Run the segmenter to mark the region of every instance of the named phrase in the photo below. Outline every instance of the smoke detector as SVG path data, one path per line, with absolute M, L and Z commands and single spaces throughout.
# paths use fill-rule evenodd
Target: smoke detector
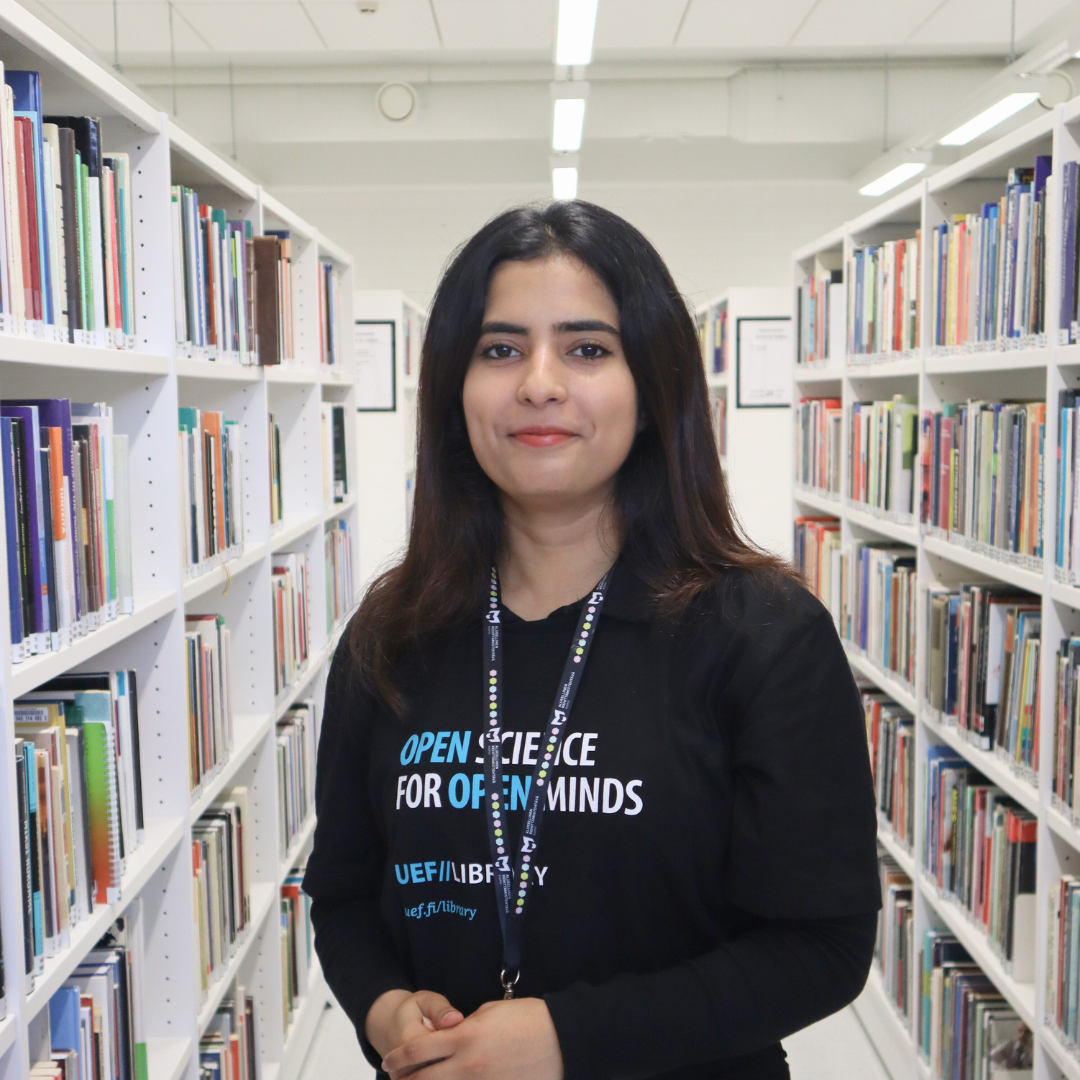
M 376 103 L 379 111 L 384 118 L 393 122 L 402 122 L 406 120 L 414 113 L 417 102 L 417 96 L 414 89 L 410 84 L 402 82 L 389 82 L 381 86 L 377 92 Z

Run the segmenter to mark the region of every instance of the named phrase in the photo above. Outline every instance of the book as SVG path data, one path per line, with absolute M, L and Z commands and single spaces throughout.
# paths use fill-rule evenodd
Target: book
M 841 491 L 841 474 L 844 449 L 842 442 L 843 408 L 839 398 L 807 398 L 803 397 L 794 411 L 795 482 L 823 493 L 839 498 Z
M 859 358 L 909 353 L 918 347 L 918 298 L 921 264 L 921 230 L 916 230 L 915 238 L 854 247 L 846 259 L 844 275 L 847 292 L 846 313 L 847 320 L 846 339 L 849 362 L 857 362 Z
M 231 657 L 231 637 L 223 616 L 188 614 L 185 619 L 185 636 L 191 789 L 194 794 L 206 778 L 228 759 L 233 743 L 233 720 Z
M 280 695 L 297 680 L 308 661 L 310 646 L 310 584 L 306 553 L 274 553 L 271 563 L 271 581 L 274 659 L 274 695 Z
M 326 529 L 324 535 L 324 550 L 326 593 L 327 635 L 332 636 L 336 628 L 352 609 L 355 598 L 352 561 L 353 541 L 351 527 L 343 517 L 331 523 Z
M 889 515 L 892 519 L 904 522 L 913 521 L 914 452 L 918 422 L 918 406 L 916 400 L 898 393 L 891 400 L 874 402 L 856 402 L 849 406 L 847 461 L 849 465 L 847 498 L 872 511 Z

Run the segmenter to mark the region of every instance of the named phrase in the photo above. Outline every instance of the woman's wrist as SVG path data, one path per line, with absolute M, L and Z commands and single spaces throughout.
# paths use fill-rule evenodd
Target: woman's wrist
M 388 1029 L 394 1021 L 396 1012 L 402 1003 L 412 996 L 412 992 L 404 989 L 395 989 L 383 992 L 372 1004 L 368 1011 L 365 1021 L 365 1035 L 371 1044 L 380 1055 L 384 1055 L 394 1048 Z

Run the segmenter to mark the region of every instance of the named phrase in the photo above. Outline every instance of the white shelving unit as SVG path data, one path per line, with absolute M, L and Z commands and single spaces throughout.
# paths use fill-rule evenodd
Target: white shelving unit
M 898 392 L 918 396 L 920 412 L 948 401 L 1012 397 L 1047 401 L 1043 563 L 1041 570 L 985 555 L 925 533 L 915 520 L 888 519 L 871 510 L 795 487 L 792 514 L 831 513 L 840 519 L 843 543 L 858 539 L 908 543 L 916 550 L 919 581 L 918 641 L 915 686 L 911 689 L 850 649 L 853 670 L 875 683 L 916 716 L 916 762 L 924 762 L 928 745 L 947 744 L 1038 817 L 1036 964 L 1033 983 L 1019 983 L 1005 969 L 980 932 L 957 905 L 942 896 L 920 870 L 925 793 L 921 764 L 917 770 L 915 856 L 904 852 L 883 825 L 878 840 L 914 880 L 916 943 L 928 927 L 950 928 L 1035 1033 L 1035 1079 L 1080 1078 L 1080 1054 L 1045 1023 L 1049 891 L 1063 873 L 1076 873 L 1080 862 L 1080 830 L 1051 806 L 1056 651 L 1061 638 L 1080 629 L 1080 589 L 1053 581 L 1057 495 L 1055 469 L 1050 467 L 1057 443 L 1057 400 L 1060 389 L 1078 386 L 1080 348 L 1055 344 L 1059 302 L 1061 189 L 1055 185 L 1048 211 L 1046 293 L 1047 343 L 1042 347 L 948 354 L 932 347 L 926 299 L 930 294 L 930 260 L 923 254 L 920 287 L 922 341 L 916 355 L 843 362 L 795 370 L 796 396 L 835 396 L 843 399 L 846 446 L 847 408 L 854 401 L 883 400 Z M 975 749 L 926 706 L 925 590 L 928 586 L 999 580 L 1030 591 L 1042 599 L 1040 760 L 1038 786 L 1025 782 L 991 753 Z M 1000 197 L 1008 168 L 1033 165 L 1036 154 L 1053 154 L 1053 178 L 1061 177 L 1065 161 L 1080 160 L 1080 99 L 1073 100 L 901 193 L 793 254 L 796 285 L 816 266 L 837 267 L 854 246 L 912 237 L 919 228 L 924 239 L 952 214 L 975 211 L 985 199 Z M 895 1080 L 929 1076 L 908 1027 L 887 998 L 876 969 L 855 1007 Z M 848 487 L 845 460 L 842 491 Z
M 337 627 L 327 625 L 323 533 L 344 517 L 352 527 L 354 580 L 359 581 L 360 485 L 353 358 L 351 257 L 10 0 L 0 4 L 0 59 L 10 68 L 40 70 L 47 112 L 101 116 L 103 148 L 130 153 L 133 179 L 138 341 L 130 352 L 0 337 L 0 397 L 65 397 L 113 404 L 116 430 L 129 435 L 135 610 L 61 651 L 12 666 L 5 573 L 0 571 L 0 703 L 4 732 L 0 811 L 0 907 L 7 1017 L 0 1021 L 0 1080 L 28 1077 L 30 1063 L 48 1050 L 47 1003 L 51 994 L 136 896 L 142 900 L 146 948 L 143 1009 L 151 1080 L 196 1080 L 199 1038 L 218 1003 L 237 979 L 256 997 L 264 1075 L 268 1080 L 295 1080 L 328 990 L 317 969 L 287 1031 L 282 1030 L 282 966 L 278 918 L 280 882 L 309 851 L 314 821 L 309 820 L 282 863 L 278 830 L 275 722 L 294 701 L 310 696 L 320 702 Z M 13 753 L 15 698 L 64 671 L 122 668 L 137 670 L 146 840 L 127 860 L 119 904 L 100 906 L 72 930 L 70 947 L 48 961 L 32 985 L 24 972 L 18 816 Z M 193 187 L 204 202 L 251 221 L 254 232 L 287 227 L 292 234 L 297 358 L 288 368 L 248 368 L 174 356 L 169 214 L 172 183 Z M 218 409 L 239 422 L 243 439 L 244 553 L 201 577 L 187 580 L 181 567 L 177 458 L 177 407 Z M 223 790 L 238 783 L 249 787 L 250 817 L 244 832 L 252 851 L 252 926 L 202 1001 L 192 960 L 198 949 L 192 915 L 191 824 Z M 232 633 L 235 739 L 230 757 L 193 793 L 189 791 L 184 633 L 185 613 L 222 613 Z M 312 657 L 296 684 L 274 701 L 270 577 L 272 551 L 306 551 L 310 568 Z M 349 497 L 341 504 L 322 503 L 320 407 L 325 400 L 345 407 Z M 319 362 L 318 262 L 332 261 L 340 275 L 339 341 L 344 362 L 330 369 Z M 272 534 L 269 513 L 267 412 L 282 425 L 286 521 Z
M 357 580 L 361 591 L 376 574 L 387 567 L 405 550 L 416 461 L 416 416 L 419 363 L 426 311 L 398 289 L 356 291 L 353 304 L 355 322 L 393 322 L 394 328 L 395 369 L 394 410 L 359 413 L 358 438 L 360 473 L 357 496 L 366 509 Z
M 736 388 L 740 320 L 793 318 L 791 291 L 782 287 L 762 288 L 734 287 L 697 309 L 697 318 L 706 320 L 704 359 L 711 401 L 726 397 L 726 456 L 721 456 L 724 472 L 737 514 L 750 539 L 787 559 L 791 556 L 791 526 L 787 510 L 792 490 L 792 470 L 786 449 L 791 442 L 792 411 L 790 407 L 744 407 L 739 404 Z M 713 359 L 716 347 L 714 311 L 727 311 L 727 333 L 723 348 L 725 359 L 722 372 L 715 373 Z

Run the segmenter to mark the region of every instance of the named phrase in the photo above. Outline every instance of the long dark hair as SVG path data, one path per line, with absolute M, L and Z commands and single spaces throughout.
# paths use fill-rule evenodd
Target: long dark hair
M 731 567 L 771 569 L 791 575 L 790 565 L 752 545 L 742 533 L 731 508 L 715 442 L 703 364 L 694 322 L 667 268 L 652 244 L 636 229 L 614 213 L 587 202 L 571 201 L 510 209 L 489 222 L 456 253 L 436 290 L 422 350 L 418 384 L 418 455 L 409 543 L 404 559 L 373 581 L 347 630 L 355 670 L 365 685 L 400 713 L 405 703 L 392 678 L 394 665 L 408 649 L 430 635 L 460 626 L 482 610 L 491 566 L 498 552 L 503 524 L 496 487 L 479 466 L 471 447 L 462 406 L 462 386 L 480 334 L 492 272 L 502 263 L 569 254 L 602 279 L 619 309 L 621 340 L 645 422 L 615 480 L 615 504 L 623 536 L 622 556 L 650 586 L 661 610 L 675 615 Z

